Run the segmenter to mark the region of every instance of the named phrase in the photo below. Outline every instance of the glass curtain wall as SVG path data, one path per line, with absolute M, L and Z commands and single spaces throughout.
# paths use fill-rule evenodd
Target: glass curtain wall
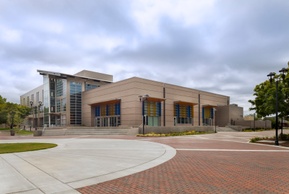
M 44 82 L 43 80 L 44 85 L 43 96 L 43 106 L 44 116 L 43 120 L 45 127 L 64 125 L 66 124 L 66 113 L 65 115 L 66 107 L 66 80 L 47 75 L 43 75 Z
M 59 125 L 66 125 L 66 95 L 67 81 L 64 79 L 57 79 L 56 82 L 56 104 L 57 120 L 56 124 Z
M 50 99 L 49 95 L 50 97 L 49 86 L 49 75 L 43 75 L 44 90 L 43 95 L 43 105 L 44 115 L 43 122 L 45 127 L 51 126 L 50 125 Z
M 82 84 L 78 82 L 75 82 L 71 81 L 70 84 L 70 124 L 73 125 L 81 125 L 81 98 Z

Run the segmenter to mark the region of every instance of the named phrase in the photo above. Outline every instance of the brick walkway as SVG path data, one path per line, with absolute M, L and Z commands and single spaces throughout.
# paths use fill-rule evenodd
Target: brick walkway
M 138 138 L 141 140 L 157 142 L 169 145 L 177 149 L 177 153 L 175 157 L 169 161 L 163 164 L 145 171 L 114 180 L 95 185 L 79 188 L 78 191 L 85 194 L 90 193 L 152 193 L 156 194 L 161 193 L 169 194 L 170 193 L 215 193 L 263 193 L 289 193 L 289 150 L 282 149 L 277 147 L 257 145 L 242 143 L 183 137 L 175 138 L 158 138 L 144 139 Z

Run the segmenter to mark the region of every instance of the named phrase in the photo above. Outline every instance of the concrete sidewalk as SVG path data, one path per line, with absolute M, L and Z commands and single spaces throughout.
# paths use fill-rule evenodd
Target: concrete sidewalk
M 112 139 L 85 139 L 81 138 L 59 139 L 32 139 L 1 140 L 2 143 L 15 142 L 40 142 L 55 143 L 59 145 L 55 148 L 38 151 L 0 155 L 0 193 L 22 193 L 29 194 L 52 193 L 79 193 L 74 189 L 103 182 L 125 176 L 148 169 L 163 163 L 169 160 L 175 156 L 176 152 L 172 147 L 163 144 L 144 141 Z

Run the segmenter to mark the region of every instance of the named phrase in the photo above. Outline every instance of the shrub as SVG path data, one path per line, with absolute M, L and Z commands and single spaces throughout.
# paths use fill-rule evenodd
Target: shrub
M 288 141 L 289 139 L 289 134 L 280 134 L 279 136 L 280 140 L 284 140 Z
M 144 134 L 139 134 L 136 136 L 141 137 L 157 137 L 172 136 L 177 136 L 190 135 L 205 134 L 208 132 L 200 132 L 192 130 L 193 131 L 177 132 L 172 132 L 165 134 L 161 133 L 161 134 L 154 133 L 154 132 L 149 133 L 142 135 Z
M 255 143 L 261 140 L 267 140 L 270 138 L 268 137 L 253 137 L 255 138 L 251 138 L 250 141 L 251 143 Z

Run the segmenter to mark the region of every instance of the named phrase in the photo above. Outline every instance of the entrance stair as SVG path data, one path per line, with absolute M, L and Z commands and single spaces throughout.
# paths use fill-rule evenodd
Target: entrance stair
M 217 127 L 217 132 L 236 132 L 239 130 L 232 129 L 234 128 L 226 127 Z
M 126 129 L 116 128 L 84 128 L 81 127 L 77 128 L 68 128 L 56 129 L 52 129 L 48 128 L 43 131 L 42 136 L 57 136 L 76 135 L 134 135 L 138 134 L 138 128 L 130 128 Z

